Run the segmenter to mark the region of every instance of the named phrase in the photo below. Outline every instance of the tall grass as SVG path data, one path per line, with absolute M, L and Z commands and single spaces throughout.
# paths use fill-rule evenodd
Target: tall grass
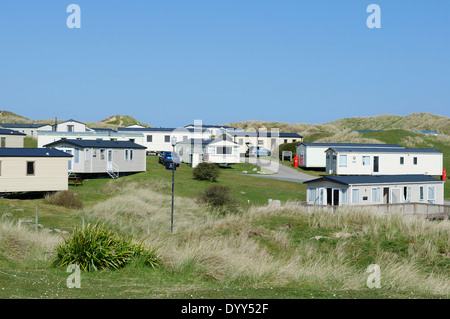
M 175 234 L 170 234 L 170 196 L 162 195 L 152 191 L 128 185 L 128 190 L 109 200 L 82 212 L 88 219 L 105 221 L 120 231 L 137 235 L 157 249 L 164 264 L 176 274 L 187 273 L 196 278 L 216 281 L 226 285 L 267 286 L 275 285 L 306 286 L 311 285 L 325 289 L 366 289 L 367 274 L 365 269 L 374 262 L 381 267 L 382 288 L 448 296 L 450 292 L 449 262 L 443 253 L 450 245 L 449 233 L 450 226 L 448 221 L 434 222 L 423 219 L 398 215 L 381 215 L 351 208 L 336 215 L 320 211 L 310 214 L 303 211 L 295 205 L 253 207 L 238 215 L 231 214 L 220 217 L 209 212 L 207 208 L 188 198 L 175 198 Z M 150 232 L 146 233 L 148 219 Z
M 48 262 L 53 257 L 53 249 L 61 238 L 61 236 L 44 232 L 37 232 L 25 225 L 18 229 L 18 223 L 8 218 L 0 217 L 0 262 L 9 262 L 25 264 L 32 264 L 38 262 Z

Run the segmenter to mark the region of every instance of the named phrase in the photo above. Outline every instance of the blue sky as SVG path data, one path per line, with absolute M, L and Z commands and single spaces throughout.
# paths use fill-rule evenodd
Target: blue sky
M 331 0 L 327 1 L 273 0 L 148 0 L 144 1 L 56 0 L 24 1 L 16 0 L 0 2 L 0 109 L 8 110 L 33 119 L 68 118 L 95 122 L 114 114 L 131 115 L 154 126 L 179 127 L 199 119 L 208 125 L 250 120 L 275 121 L 294 123 L 323 123 L 346 117 L 388 114 L 406 115 L 415 112 L 427 112 L 450 117 L 450 1 L 387 1 Z M 73 2 L 81 7 L 81 29 L 68 29 L 66 7 Z M 373 2 L 381 7 L 381 29 L 368 29 L 366 7 Z

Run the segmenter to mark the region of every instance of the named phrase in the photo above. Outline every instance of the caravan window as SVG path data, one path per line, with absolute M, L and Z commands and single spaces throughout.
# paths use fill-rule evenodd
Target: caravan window
M 75 148 L 74 157 L 74 161 L 75 163 L 79 163 L 79 156 L 80 150 L 79 148 Z
M 230 147 L 217 147 L 217 154 L 232 154 L 232 148 Z
M 362 159 L 363 166 L 370 166 L 370 156 L 363 156 Z
M 105 149 L 100 149 L 100 160 L 105 160 Z
M 347 204 L 347 189 L 341 189 L 341 204 Z
M 132 161 L 133 159 L 133 151 L 131 148 L 130 150 L 126 149 L 124 152 L 125 157 L 125 161 Z
M 354 204 L 358 204 L 359 202 L 359 189 L 352 189 L 352 203 Z
M 339 155 L 339 166 L 342 167 L 347 167 L 347 155 Z
M 308 189 L 309 193 L 308 201 L 314 203 L 315 205 L 316 199 L 316 188 L 311 188 L 313 189 Z
M 34 161 L 30 161 L 28 162 L 27 160 L 27 175 L 31 176 L 34 175 L 35 175 L 35 163 Z

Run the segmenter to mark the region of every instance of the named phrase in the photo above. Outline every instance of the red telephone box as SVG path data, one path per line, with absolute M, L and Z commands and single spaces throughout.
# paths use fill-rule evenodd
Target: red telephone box
M 446 179 L 446 171 L 447 170 L 443 169 L 442 180 L 445 181 Z
M 294 167 L 298 167 L 298 156 L 295 156 L 293 159 L 293 165 Z

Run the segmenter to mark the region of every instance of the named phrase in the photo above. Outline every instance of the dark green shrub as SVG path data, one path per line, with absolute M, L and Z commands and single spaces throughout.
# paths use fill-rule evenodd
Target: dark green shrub
M 83 271 L 92 271 L 108 269 L 118 269 L 123 267 L 132 260 L 137 258 L 145 260 L 145 263 L 153 267 L 158 265 L 158 260 L 153 250 L 148 248 L 142 243 L 135 243 L 131 237 L 122 237 L 110 230 L 105 229 L 104 225 L 96 225 L 92 226 L 88 225 L 84 230 L 80 228 L 76 228 L 70 237 L 59 243 L 56 249 L 57 257 L 53 260 L 53 264 L 60 267 L 66 267 L 72 264 L 78 264 Z
M 216 182 L 216 181 L 220 174 L 220 169 L 216 164 L 203 162 L 198 165 L 193 171 L 193 173 L 194 179 L 199 180 L 207 180 L 211 182 Z
M 292 157 L 293 159 L 296 155 L 296 152 L 297 146 L 301 144 L 300 140 L 299 142 L 289 143 L 280 144 L 279 147 L 279 155 L 280 161 L 282 158 L 282 152 L 285 151 L 291 151 L 292 153 Z
M 231 196 L 229 187 L 225 186 L 217 185 L 218 186 L 213 186 L 207 189 L 198 197 L 198 201 L 202 203 L 206 204 L 213 208 L 218 210 L 220 213 L 224 214 L 228 211 L 233 212 L 237 210 L 238 205 L 236 200 Z
M 80 208 L 84 207 L 82 201 L 77 198 L 75 193 L 70 190 L 66 190 L 68 191 L 61 191 L 51 194 L 47 194 L 44 198 L 44 203 L 70 208 Z

